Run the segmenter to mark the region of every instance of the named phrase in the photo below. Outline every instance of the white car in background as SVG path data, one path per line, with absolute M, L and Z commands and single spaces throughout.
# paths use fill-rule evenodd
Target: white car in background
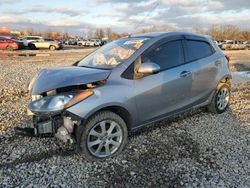
M 24 43 L 22 44 L 27 47 L 28 46 L 30 42 L 40 41 L 43 40 L 43 37 L 39 36 L 27 36 L 23 38 L 20 40 Z
M 87 40 L 81 40 L 77 42 L 77 45 L 80 46 L 86 46 Z
M 92 40 L 88 40 L 86 43 L 86 46 L 101 46 L 101 40 L 97 39 L 90 39 Z

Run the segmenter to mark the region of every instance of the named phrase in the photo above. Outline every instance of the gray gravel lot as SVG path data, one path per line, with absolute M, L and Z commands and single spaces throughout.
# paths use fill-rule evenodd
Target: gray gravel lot
M 45 57 L 21 57 L 0 59 L 0 183 L 0 187 L 79 187 L 88 186 L 92 187 L 115 186 L 121 187 L 128 186 L 139 187 L 143 186 L 152 187 L 162 185 L 169 187 L 250 187 L 250 83 L 237 84 L 232 86 L 232 99 L 230 108 L 224 114 L 216 115 L 208 112 L 204 109 L 192 111 L 170 121 L 162 121 L 150 127 L 144 128 L 131 134 L 126 148 L 121 155 L 102 162 L 89 162 L 74 152 L 73 146 L 64 144 L 54 138 L 41 138 L 23 137 L 15 134 L 14 127 L 20 126 L 25 127 L 31 126 L 31 119 L 26 114 L 26 106 L 30 99 L 26 91 L 26 85 L 29 79 L 42 68 L 54 66 L 68 66 L 90 51 L 78 50 L 73 50 L 68 53 L 64 51 L 56 52 L 53 56 Z

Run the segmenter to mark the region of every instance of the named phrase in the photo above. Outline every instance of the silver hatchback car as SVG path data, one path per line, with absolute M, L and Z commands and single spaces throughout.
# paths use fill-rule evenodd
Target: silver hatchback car
M 29 88 L 33 101 L 28 105 L 29 111 L 33 116 L 34 126 L 34 134 L 38 136 L 49 135 L 55 136 L 63 141 L 75 143 L 78 149 L 87 159 L 92 160 L 104 159 L 115 155 L 121 152 L 126 142 L 129 132 L 143 126 L 184 112 L 191 109 L 206 106 L 211 112 L 222 113 L 228 108 L 230 97 L 230 84 L 231 74 L 229 68 L 229 60 L 209 36 L 178 32 L 169 33 L 153 33 L 129 36 L 112 42 L 98 49 L 70 67 L 44 69 L 31 81 Z

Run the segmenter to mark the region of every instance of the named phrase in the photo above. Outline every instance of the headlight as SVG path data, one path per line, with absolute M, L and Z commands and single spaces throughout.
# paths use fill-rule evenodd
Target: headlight
M 30 81 L 28 85 L 28 90 L 30 94 L 33 87 L 38 76 L 38 74 L 36 74 Z
M 93 95 L 94 92 L 91 90 L 87 90 L 77 93 L 67 93 L 56 95 L 44 97 L 41 99 L 31 102 L 28 106 L 28 107 L 32 112 L 37 113 L 52 113 L 60 111 L 73 105 L 87 98 L 92 95 Z

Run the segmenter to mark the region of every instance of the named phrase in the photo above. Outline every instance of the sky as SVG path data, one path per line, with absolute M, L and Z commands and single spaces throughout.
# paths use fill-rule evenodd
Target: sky
M 4 26 L 9 27 L 13 30 L 18 30 L 27 28 L 31 28 L 37 31 L 55 30 L 81 36 L 86 35 L 88 29 L 103 28 L 109 27 L 116 32 L 136 32 L 144 28 L 164 26 L 173 27 L 179 30 L 189 30 L 195 27 L 202 27 L 207 28 L 212 25 L 229 24 L 238 26 L 245 29 L 250 29 L 250 0 L 164 0 L 78 0 L 45 0 L 41 1 L 33 0 L 0 0 L 0 27 Z

